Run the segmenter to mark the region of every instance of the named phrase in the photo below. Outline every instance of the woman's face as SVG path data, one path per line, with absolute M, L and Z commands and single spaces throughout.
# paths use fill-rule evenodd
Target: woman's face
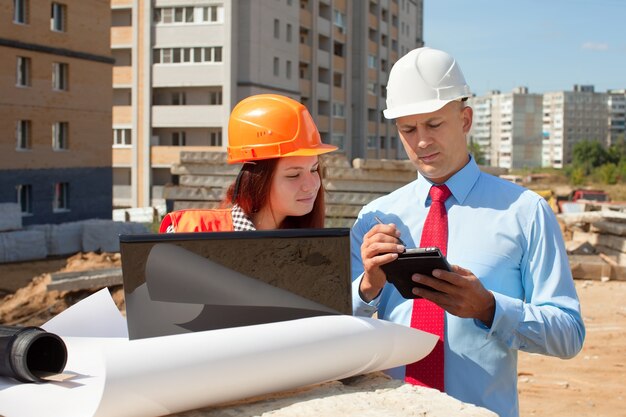
M 268 207 L 276 227 L 288 216 L 302 216 L 311 212 L 321 184 L 320 176 L 318 171 L 319 163 L 317 156 L 296 156 L 280 158 L 276 166 L 270 189 L 270 195 Z

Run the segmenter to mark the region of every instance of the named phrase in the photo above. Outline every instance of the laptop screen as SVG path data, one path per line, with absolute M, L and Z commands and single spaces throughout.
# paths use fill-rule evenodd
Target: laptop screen
M 264 231 L 122 235 L 120 241 L 127 320 L 130 338 L 134 339 L 273 322 L 330 314 L 352 314 L 351 300 L 350 253 L 349 228 L 329 229 L 288 229 Z

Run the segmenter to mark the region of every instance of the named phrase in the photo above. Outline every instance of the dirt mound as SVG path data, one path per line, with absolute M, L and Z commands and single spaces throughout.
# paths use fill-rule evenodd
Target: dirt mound
M 70 306 L 90 295 L 97 290 L 63 291 L 48 291 L 47 286 L 51 281 L 51 273 L 58 272 L 76 272 L 119 267 L 121 266 L 120 253 L 90 253 L 78 253 L 66 259 L 65 264 L 60 270 L 35 276 L 27 285 L 0 299 L 0 324 L 13 325 L 38 326 L 42 324 Z M 124 298 L 121 286 L 110 287 L 113 298 L 120 309 L 124 310 Z M 58 266 L 58 260 L 55 260 L 53 264 Z

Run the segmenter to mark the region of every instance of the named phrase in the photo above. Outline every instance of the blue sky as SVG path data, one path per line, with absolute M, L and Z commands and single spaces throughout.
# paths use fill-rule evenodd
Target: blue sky
M 574 84 L 593 84 L 597 93 L 613 88 L 626 89 L 626 0 L 424 0 L 424 45 L 448 51 L 457 59 L 472 90 L 476 95 L 481 95 L 493 89 L 509 92 L 516 86 L 527 86 L 532 94 L 563 90 L 571 90 Z

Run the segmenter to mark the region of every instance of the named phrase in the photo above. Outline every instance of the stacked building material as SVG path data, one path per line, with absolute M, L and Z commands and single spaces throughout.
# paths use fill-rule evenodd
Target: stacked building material
M 560 214 L 558 217 L 563 229 L 570 260 L 570 264 L 574 278 L 587 279 L 611 279 L 626 280 L 626 213 L 604 210 L 602 211 L 588 211 L 577 213 Z
M 345 156 L 340 153 L 321 155 L 324 183 L 326 191 L 326 227 L 351 227 L 363 205 L 408 183 L 416 178 L 416 170 L 410 161 L 358 159 L 351 165 Z M 173 166 L 171 172 L 178 178 L 177 183 L 164 186 L 164 197 L 168 202 L 168 210 L 175 210 L 191 208 L 216 208 L 222 199 L 228 186 L 234 181 L 241 165 L 230 165 L 226 163 L 226 154 L 219 152 L 181 152 L 180 163 Z

